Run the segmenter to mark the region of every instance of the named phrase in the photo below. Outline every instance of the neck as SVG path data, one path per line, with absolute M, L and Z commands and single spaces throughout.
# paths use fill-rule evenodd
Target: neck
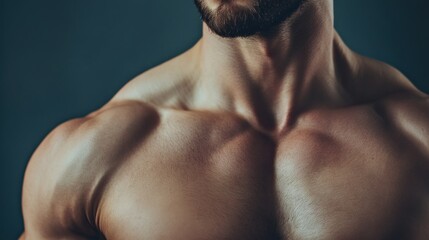
M 302 112 L 318 105 L 338 104 L 340 97 L 335 75 L 334 50 L 338 38 L 333 27 L 333 12 L 332 1 L 310 1 L 305 4 L 288 20 L 269 32 L 263 33 L 247 38 L 222 38 L 210 31 L 207 26 L 203 24 L 203 37 L 195 48 L 200 69 L 198 79 L 199 92 L 205 92 L 205 106 L 209 102 L 215 102 L 222 107 L 232 109 L 263 129 L 274 130 L 282 129 L 293 122 L 298 113 Z

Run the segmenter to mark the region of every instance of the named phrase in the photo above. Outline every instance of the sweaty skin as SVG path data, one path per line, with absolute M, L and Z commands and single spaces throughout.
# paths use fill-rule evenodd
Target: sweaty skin
M 204 25 L 203 37 L 194 47 L 179 56 L 144 73 L 131 81 L 102 108 L 82 118 L 74 119 L 60 125 L 48 135 L 32 156 L 26 171 L 23 190 L 23 207 L 25 232 L 20 239 L 60 239 L 233 240 L 389 240 L 394 239 L 429 240 L 429 97 L 418 90 L 399 72 L 386 64 L 357 55 L 346 47 L 333 28 L 332 0 L 307 3 L 287 21 L 271 32 L 247 38 L 228 39 L 217 36 Z

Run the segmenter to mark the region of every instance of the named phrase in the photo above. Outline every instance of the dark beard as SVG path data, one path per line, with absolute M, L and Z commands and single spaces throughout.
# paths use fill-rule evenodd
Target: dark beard
M 200 12 L 202 20 L 204 21 L 213 32 L 220 36 L 228 38 L 243 37 L 248 37 L 260 33 L 266 32 L 285 21 L 295 12 L 296 12 L 305 0 L 257 0 L 254 6 L 246 7 L 230 4 L 229 6 L 223 3 L 214 11 L 211 10 L 205 5 L 204 0 L 194 0 L 195 4 Z

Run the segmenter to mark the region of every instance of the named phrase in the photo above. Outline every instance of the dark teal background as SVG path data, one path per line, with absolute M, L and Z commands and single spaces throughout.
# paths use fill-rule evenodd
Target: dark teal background
M 190 47 L 199 38 L 201 26 L 199 18 L 192 1 L 102 0 L 42 0 L 38 1 L 20 0 L 0 0 L 0 187 L 0 239 L 15 239 L 23 229 L 20 205 L 21 184 L 25 166 L 31 154 L 42 139 L 54 126 L 70 118 L 80 116 L 101 106 L 122 86 L 135 75 L 174 56 Z M 335 5 L 336 11 L 336 27 L 348 45 L 359 53 L 385 61 L 398 68 L 422 90 L 429 92 L 428 70 L 429 42 L 429 21 L 425 15 L 429 12 L 427 0 L 336 0 Z

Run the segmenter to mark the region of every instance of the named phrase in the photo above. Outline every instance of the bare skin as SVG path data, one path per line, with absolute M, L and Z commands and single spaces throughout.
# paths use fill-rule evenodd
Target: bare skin
M 276 31 L 266 35 L 242 39 L 224 39 L 209 31 L 205 25 L 202 39 L 187 52 L 139 76 L 130 82 L 106 105 L 85 117 L 66 122 L 50 133 L 32 156 L 26 172 L 23 190 L 23 206 L 25 231 L 21 239 L 289 239 L 345 240 L 360 239 L 396 239 L 419 240 L 429 239 L 429 97 L 417 90 L 400 72 L 385 64 L 359 56 L 347 48 L 333 28 L 332 1 L 320 1 L 306 5 Z

